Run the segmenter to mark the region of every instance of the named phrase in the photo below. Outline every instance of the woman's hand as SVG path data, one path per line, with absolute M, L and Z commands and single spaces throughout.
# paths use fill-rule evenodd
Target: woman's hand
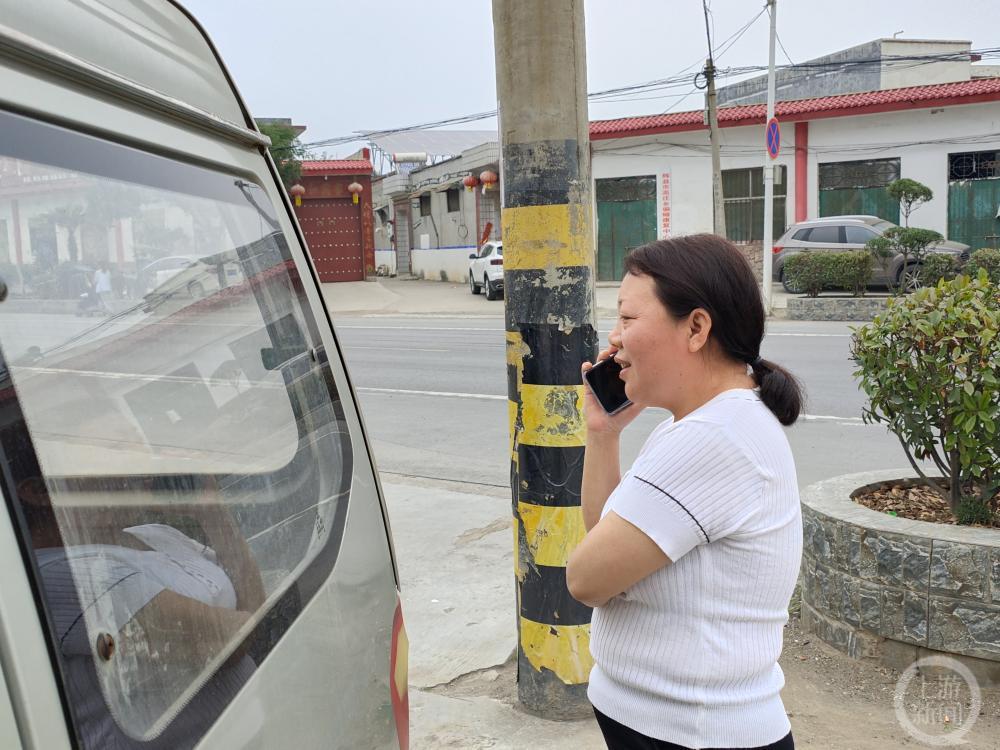
M 643 407 L 633 403 L 613 416 L 609 416 L 584 379 L 584 416 L 588 431 L 588 435 L 611 435 L 616 436 L 641 413 Z M 612 345 L 598 353 L 597 363 L 610 358 L 619 350 Z M 581 369 L 581 378 L 595 364 L 584 362 Z

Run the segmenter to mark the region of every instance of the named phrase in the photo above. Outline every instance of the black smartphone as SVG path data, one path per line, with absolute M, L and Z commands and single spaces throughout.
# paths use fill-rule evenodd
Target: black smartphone
M 609 415 L 616 414 L 631 404 L 625 393 L 625 383 L 619 376 L 622 368 L 613 357 L 599 362 L 586 372 L 584 376 L 588 385 L 600 404 Z

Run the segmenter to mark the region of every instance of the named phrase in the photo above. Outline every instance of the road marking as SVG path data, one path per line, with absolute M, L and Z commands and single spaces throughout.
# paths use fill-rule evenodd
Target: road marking
M 765 338 L 774 336 L 775 337 L 850 337 L 854 334 L 843 334 L 821 333 L 794 333 L 790 332 L 784 333 L 776 333 L 767 333 Z
M 412 395 L 474 399 L 507 401 L 507 397 L 500 395 L 481 394 L 452 392 L 439 392 L 411 390 L 380 388 L 364 387 L 359 387 L 355 389 L 360 392 L 365 392 L 391 394 Z
M 406 326 L 369 326 L 347 325 L 335 325 L 335 330 L 387 330 L 410 331 L 453 331 L 476 332 L 503 333 L 505 329 L 489 328 L 459 327 L 428 327 Z M 765 338 L 770 337 L 820 337 L 849 338 L 854 334 L 844 333 L 838 333 L 774 332 L 766 334 Z M 599 329 L 598 334 L 607 334 L 612 329 Z
M 404 326 L 360 326 L 340 325 L 334 324 L 335 330 L 344 330 L 348 329 L 361 330 L 400 330 L 423 331 L 477 331 L 486 332 L 503 333 L 505 329 L 489 328 L 455 327 L 426 327 Z
M 352 345 L 348 347 L 352 350 L 373 350 L 384 351 L 407 352 L 430 352 L 441 353 L 451 351 L 447 349 L 439 349 L 400 347 L 395 347 L 380 346 L 376 347 L 370 346 L 364 346 Z
M 374 393 L 442 397 L 503 401 L 508 400 L 506 396 L 499 395 L 456 392 L 443 392 L 367 387 L 357 387 L 356 391 Z M 824 415 L 800 414 L 800 419 L 807 421 L 827 421 L 857 424 L 864 424 L 861 417 L 848 417 Z

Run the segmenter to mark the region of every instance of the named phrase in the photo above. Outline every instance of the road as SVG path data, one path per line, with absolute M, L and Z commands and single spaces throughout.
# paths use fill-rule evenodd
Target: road
M 386 474 L 440 479 L 507 487 L 509 471 L 504 328 L 501 317 L 337 317 L 335 323 L 353 381 L 359 394 L 380 470 Z M 800 487 L 840 473 L 906 466 L 906 459 L 896 439 L 880 425 L 864 425 L 860 418 L 865 399 L 852 378 L 853 362 L 849 359 L 850 325 L 845 323 L 770 321 L 763 348 L 763 356 L 786 366 L 801 378 L 806 390 L 805 416 L 787 432 L 796 457 Z M 95 325 L 93 321 L 67 316 L 15 316 L 0 316 L 7 356 L 15 360 L 31 345 L 47 348 Z M 623 460 L 626 465 L 634 458 L 651 429 L 665 416 L 665 412 L 650 410 L 638 418 L 623 435 Z M 599 331 L 604 342 L 613 320 L 600 320 Z M 115 333 L 115 323 L 100 333 Z
M 390 474 L 437 478 L 500 486 L 508 485 L 505 345 L 502 319 L 475 318 L 336 317 L 335 324 L 361 401 L 380 471 Z M 763 356 L 788 367 L 801 378 L 807 393 L 805 417 L 787 431 L 796 458 L 800 487 L 841 473 L 906 466 L 906 459 L 897 440 L 880 425 L 864 425 L 860 418 L 865 399 L 856 386 L 849 354 L 850 324 L 783 321 L 771 321 L 763 348 Z M 623 434 L 623 461 L 630 464 L 652 428 L 666 413 L 651 409 L 636 420 Z M 603 342 L 614 321 L 602 320 L 599 327 Z

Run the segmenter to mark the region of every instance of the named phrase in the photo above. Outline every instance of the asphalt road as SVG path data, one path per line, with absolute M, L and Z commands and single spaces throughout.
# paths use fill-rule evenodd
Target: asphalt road
M 509 475 L 504 337 L 502 319 L 435 318 L 338 317 L 335 323 L 362 406 L 381 472 L 507 486 Z M 805 416 L 787 432 L 796 457 L 800 487 L 842 473 L 907 466 L 906 458 L 895 437 L 878 425 L 864 425 L 860 419 L 865 399 L 855 383 L 849 352 L 851 330 L 848 324 L 772 321 L 763 346 L 764 356 L 791 369 L 803 381 L 807 394 Z M 650 431 L 666 414 L 652 409 L 638 418 L 623 436 L 623 463 L 630 464 Z M 603 320 L 599 328 L 605 340 L 612 320 Z
M 336 317 L 335 323 L 353 381 L 359 394 L 380 470 L 389 474 L 453 480 L 506 487 L 509 477 L 504 331 L 501 317 Z M 865 399 L 855 384 L 849 353 L 851 331 L 849 324 L 772 321 L 763 348 L 764 356 L 786 366 L 801 378 L 807 393 L 805 416 L 787 432 L 797 460 L 800 486 L 841 473 L 907 466 L 906 458 L 894 436 L 878 425 L 864 425 L 860 418 Z M 5 353 L 14 362 L 31 345 L 46 349 L 95 326 L 95 321 L 68 316 L 0 316 Z M 626 465 L 635 457 L 649 432 L 666 414 L 649 409 L 623 435 L 623 460 Z M 601 320 L 600 333 L 604 341 L 613 320 Z M 101 336 L 117 332 L 114 324 L 99 327 Z

